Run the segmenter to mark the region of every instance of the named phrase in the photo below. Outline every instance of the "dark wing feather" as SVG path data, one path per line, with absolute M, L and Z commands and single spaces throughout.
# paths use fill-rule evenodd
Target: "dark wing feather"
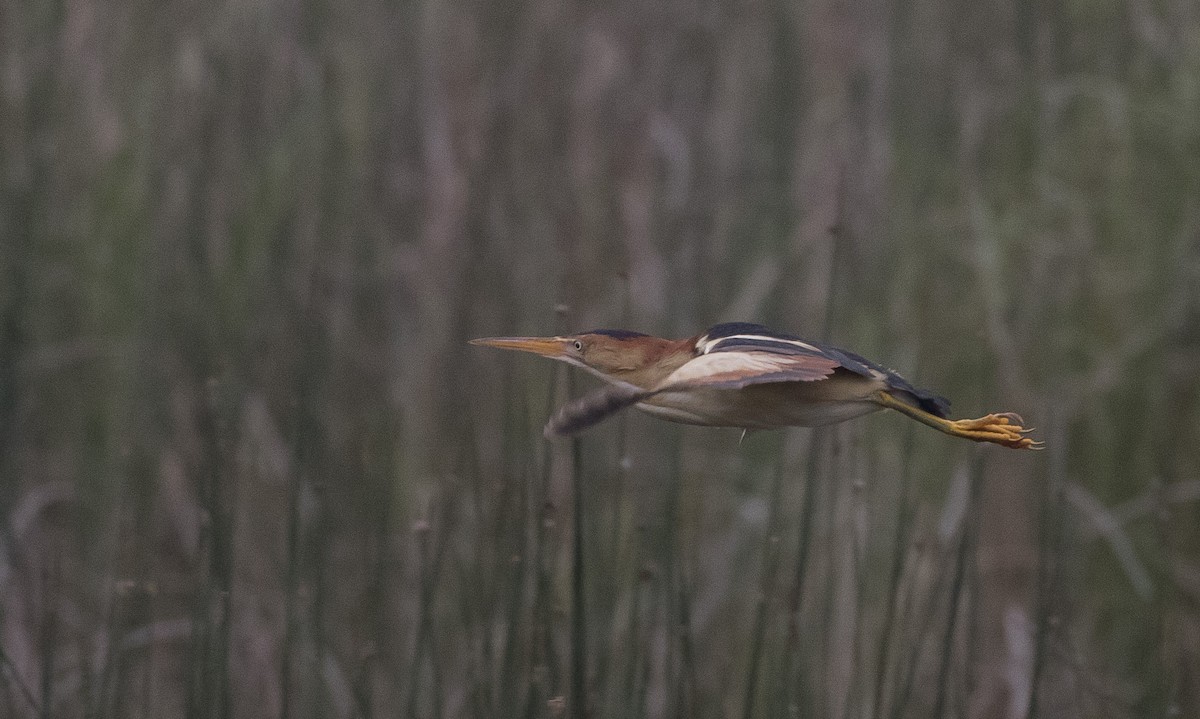
M 711 327 L 697 343 L 697 351 L 707 353 L 734 351 L 749 349 L 787 354 L 816 354 L 834 361 L 842 368 L 860 375 L 884 380 L 890 389 L 895 390 L 902 397 L 924 410 L 939 417 L 948 417 L 950 404 L 948 400 L 928 390 L 917 388 L 897 372 L 852 352 L 795 336 L 777 332 L 761 325 L 749 323 L 726 323 Z
M 942 418 L 946 418 L 949 413 L 950 404 L 949 400 L 929 390 L 916 387 L 901 375 L 893 370 L 848 351 L 825 346 L 824 351 L 831 356 L 844 358 L 843 367 L 853 369 L 852 365 L 863 367 L 867 371 L 853 370 L 870 377 L 872 372 L 884 380 L 890 389 L 907 396 L 907 400 L 915 404 L 921 409 Z

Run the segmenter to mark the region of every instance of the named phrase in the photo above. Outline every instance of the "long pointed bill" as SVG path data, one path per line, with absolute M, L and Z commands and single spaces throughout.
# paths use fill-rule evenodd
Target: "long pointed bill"
M 561 359 L 565 356 L 573 340 L 555 337 L 548 338 L 530 337 L 500 337 L 498 338 L 482 338 L 469 340 L 470 344 L 512 350 L 528 352 L 551 358 Z

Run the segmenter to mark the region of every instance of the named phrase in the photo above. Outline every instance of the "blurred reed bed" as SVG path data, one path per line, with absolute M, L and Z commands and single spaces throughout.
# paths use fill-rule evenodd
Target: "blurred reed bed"
M 1109 717 L 1200 715 L 1200 490 L 1200 20 L 1190 2 L 1023 5 L 925 0 L 913 4 L 477 3 L 58 3 L 42 0 L 0 8 L 0 716 L 556 717 Z M 881 415 L 826 430 L 755 434 L 669 426 L 632 414 L 568 443 L 545 443 L 540 426 L 552 408 L 591 381 L 536 362 L 473 351 L 467 337 L 620 326 L 681 337 L 726 319 L 753 319 L 853 347 L 952 397 L 963 414 L 1014 408 L 1036 422 L 1050 449 L 1036 457 L 969 446 Z

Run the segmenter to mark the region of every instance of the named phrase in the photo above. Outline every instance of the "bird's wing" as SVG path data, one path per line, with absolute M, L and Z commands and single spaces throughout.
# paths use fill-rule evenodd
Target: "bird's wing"
M 610 385 L 570 402 L 559 409 L 546 424 L 543 434 L 548 438 L 575 434 L 600 422 L 618 411 L 635 404 L 656 394 L 656 390 L 639 390 L 628 385 Z
M 785 353 L 762 349 L 730 349 L 712 351 L 698 356 L 681 366 L 654 389 L 655 393 L 701 387 L 735 389 L 762 383 L 823 380 L 842 364 L 831 358 L 817 353 Z
M 845 370 L 865 377 L 884 381 L 890 389 L 922 409 L 943 418 L 948 416 L 950 401 L 928 390 L 917 388 L 897 372 L 850 351 L 774 331 L 761 325 L 746 323 L 725 323 L 711 328 L 695 343 L 697 353 L 708 354 L 749 350 L 770 352 L 775 354 L 816 355 L 832 360 Z
M 823 380 L 842 365 L 831 358 L 818 354 L 800 353 L 788 354 L 756 349 L 752 350 L 725 350 L 700 355 L 688 361 L 654 388 L 643 391 L 626 385 L 611 385 L 573 401 L 562 407 L 547 424 L 544 432 L 547 437 L 573 434 L 589 427 L 623 409 L 662 393 L 702 388 L 721 389 L 736 389 L 763 383 Z

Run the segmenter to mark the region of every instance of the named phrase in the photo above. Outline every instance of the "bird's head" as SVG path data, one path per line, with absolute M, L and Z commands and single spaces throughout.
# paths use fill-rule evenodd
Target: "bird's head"
M 625 382 L 641 387 L 646 387 L 664 377 L 690 358 L 691 344 L 662 339 L 631 331 L 600 329 L 571 335 L 551 337 L 505 337 L 472 339 L 471 344 L 533 353 L 582 367 L 607 380 Z

